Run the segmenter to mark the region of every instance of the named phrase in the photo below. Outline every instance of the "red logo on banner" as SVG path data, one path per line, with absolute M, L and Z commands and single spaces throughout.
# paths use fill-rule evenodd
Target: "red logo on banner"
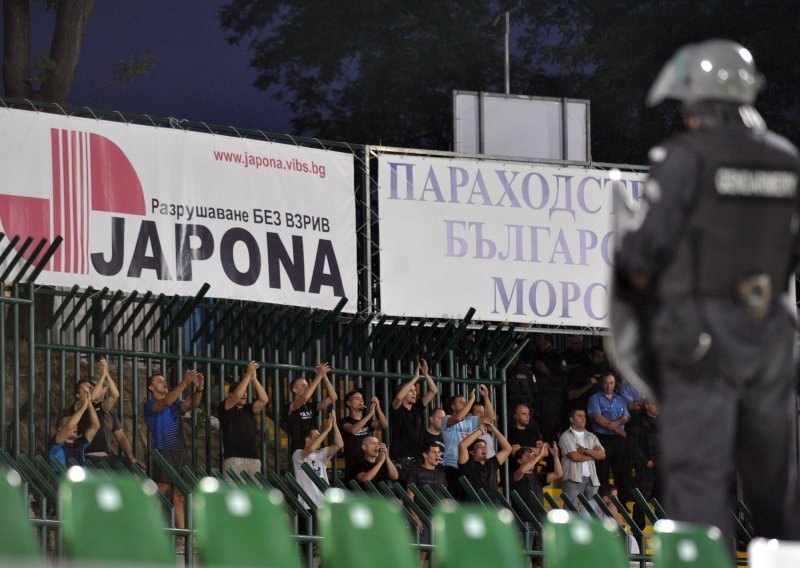
M 7 234 L 33 237 L 37 241 L 45 237 L 48 241 L 60 234 L 64 240 L 46 268 L 53 271 L 82 274 L 89 274 L 89 261 L 90 211 L 145 215 L 144 196 L 139 178 L 129 160 L 118 146 L 109 139 L 97 134 L 51 128 L 52 179 L 53 183 L 51 199 L 6 195 L 0 195 L 0 218 Z

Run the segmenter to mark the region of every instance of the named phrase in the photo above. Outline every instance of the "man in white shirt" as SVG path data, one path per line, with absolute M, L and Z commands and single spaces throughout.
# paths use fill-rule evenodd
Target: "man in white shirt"
M 294 474 L 298 483 L 318 508 L 324 503 L 324 495 L 320 490 L 311 480 L 302 468 L 303 463 L 308 463 L 320 478 L 328 482 L 326 466 L 338 450 L 343 449 L 344 443 L 336 422 L 335 414 L 331 412 L 326 424 L 325 429 L 321 432 L 315 428 L 309 429 L 303 433 L 304 447 L 295 451 L 292 455 Z M 332 430 L 334 434 L 334 444 L 327 446 L 321 447 L 327 436 Z M 301 499 L 301 503 L 309 510 L 310 506 Z
M 591 500 L 598 490 L 600 484 L 597 474 L 595 461 L 605 459 L 605 451 L 598 439 L 593 433 L 586 431 L 586 412 L 581 409 L 571 409 L 569 416 L 570 427 L 560 435 L 559 445 L 562 453 L 564 474 L 563 493 L 574 504 L 579 506 L 578 495 L 582 494 L 587 498 Z

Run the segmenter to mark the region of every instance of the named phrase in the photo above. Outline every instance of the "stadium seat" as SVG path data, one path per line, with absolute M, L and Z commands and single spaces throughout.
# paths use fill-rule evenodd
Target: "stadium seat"
M 21 490 L 22 480 L 19 473 L 12 469 L 0 469 L 0 502 L 4 503 L 4 512 L 0 517 L 0 565 L 5 566 L 30 565 L 42 565 L 41 553 L 28 517 L 27 507 L 24 502 Z
M 653 547 L 654 551 L 654 568 L 729 568 L 732 562 L 732 558 L 727 550 L 720 530 L 712 526 L 677 522 L 665 519 L 656 522 L 654 529 Z
M 325 505 L 318 512 L 321 537 L 321 555 L 325 568 L 417 568 L 418 562 L 411 541 L 410 532 L 404 521 L 405 516 L 399 507 L 383 498 L 363 496 L 354 497 L 335 487 L 327 492 Z
M 605 568 L 628 568 L 630 564 L 615 523 L 607 523 L 581 516 L 561 509 L 549 512 L 543 528 L 543 542 L 547 568 L 594 568 L 598 566 Z
M 201 480 L 195 493 L 194 510 L 195 525 L 202 563 L 206 566 L 285 568 L 300 568 L 298 549 L 290 531 L 284 507 L 282 494 L 276 490 L 265 491 L 252 488 L 234 489 L 214 478 L 208 477 Z
M 751 568 L 776 568 L 795 567 L 800 566 L 800 542 L 790 541 L 781 541 L 773 539 L 755 538 L 748 544 L 748 566 Z
M 60 484 L 64 541 L 71 564 L 100 564 L 111 565 L 117 563 L 175 567 L 176 557 L 163 521 L 155 495 L 158 490 L 155 484 L 149 480 L 143 482 L 130 476 L 93 474 L 80 467 L 71 467 Z
M 526 565 L 519 534 L 511 511 L 504 509 L 488 509 L 481 505 L 466 505 L 457 507 L 449 503 L 444 503 L 435 510 L 433 524 L 434 542 L 438 544 L 436 555 L 438 565 L 442 568 L 463 568 L 496 566 L 506 568 L 522 568 Z

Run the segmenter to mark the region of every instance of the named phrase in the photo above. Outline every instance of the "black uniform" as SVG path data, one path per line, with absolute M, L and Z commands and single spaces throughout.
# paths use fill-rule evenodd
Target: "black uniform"
M 658 439 L 657 441 L 659 418 L 649 415 L 646 409 L 638 412 L 630 422 L 627 428 L 630 460 L 635 473 L 633 480 L 633 486 L 640 491 L 644 498 L 648 500 L 654 497 L 661 503 L 662 498 L 658 488 Z M 640 528 L 645 528 L 645 513 L 637 504 L 633 510 L 633 519 Z M 647 468 L 649 461 L 653 467 Z
M 797 217 L 797 182 L 800 165 L 797 151 L 787 140 L 767 131 L 758 132 L 733 119 L 723 123 L 679 135 L 651 151 L 651 171 L 647 186 L 641 227 L 626 236 L 615 264 L 623 282 L 636 275 L 649 277 L 651 283 L 642 294 L 655 305 L 650 326 L 650 340 L 659 374 L 660 396 L 663 408 L 659 433 L 661 455 L 660 466 L 665 482 L 665 509 L 672 519 L 715 524 L 730 538 L 734 530 L 729 489 L 736 464 L 743 480 L 757 535 L 800 540 L 800 501 L 795 456 L 794 415 L 794 310 L 787 300 L 787 286 L 797 261 L 798 241 L 791 221 Z M 740 291 L 748 289 L 754 304 L 749 308 Z

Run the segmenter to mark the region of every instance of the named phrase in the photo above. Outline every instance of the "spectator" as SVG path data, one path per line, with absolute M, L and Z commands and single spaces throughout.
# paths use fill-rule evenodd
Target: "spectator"
M 530 510 L 536 514 L 540 510 L 533 502 L 534 495 L 541 505 L 544 501 L 543 487 L 563 477 L 563 471 L 557 444 L 553 442 L 551 451 L 547 444 L 543 444 L 532 447 L 521 447 L 513 453 L 516 467 L 511 477 L 511 489 L 517 492 Z M 532 549 L 541 549 L 541 540 L 533 522 L 526 521 L 525 525 L 528 536 L 528 541 Z M 548 454 L 552 455 L 554 464 L 553 470 L 549 472 L 537 471 L 537 467 Z M 545 520 L 541 516 L 536 516 L 541 523 Z
M 144 467 L 143 463 L 136 458 L 129 440 L 125 434 L 118 415 L 113 409 L 120 397 L 118 389 L 109 372 L 106 358 L 100 358 L 96 365 L 96 380 L 85 379 L 78 382 L 75 387 L 75 410 L 80 406 L 80 393 L 89 392 L 101 426 L 86 452 L 86 456 L 90 463 L 97 465 L 105 463 L 112 467 L 116 467 L 120 459 L 120 452 L 124 453 L 128 464 L 136 464 Z M 79 433 L 84 433 L 89 426 L 89 414 L 85 412 L 78 426 Z
M 383 481 L 396 481 L 399 477 L 398 471 L 391 459 L 386 445 L 373 436 L 365 436 L 362 441 L 362 456 L 356 470 L 355 479 L 366 489 L 366 482 L 371 482 L 374 486 Z
M 388 422 L 381 408 L 378 397 L 374 396 L 370 398 L 370 410 L 364 415 L 363 410 L 365 404 L 363 391 L 357 390 L 352 390 L 345 395 L 345 401 L 349 414 L 343 421 L 342 431 L 344 442 L 345 470 L 345 480 L 349 481 L 354 478 L 362 453 L 361 446 L 362 441 L 374 431 L 388 428 Z
M 228 472 L 232 470 L 237 476 L 244 471 L 251 476 L 261 471 L 261 463 L 258 450 L 258 435 L 256 418 L 270 401 L 268 395 L 256 376 L 259 363 L 250 360 L 245 374 L 241 381 L 231 385 L 228 397 L 220 403 L 218 412 L 223 436 L 223 473 L 226 480 L 232 481 Z M 249 383 L 253 385 L 257 397 L 253 402 L 247 403 L 247 392 Z
M 69 460 L 73 459 L 80 465 L 85 465 L 85 452 L 94 438 L 100 427 L 99 419 L 91 402 L 91 397 L 89 391 L 82 391 L 78 407 L 73 415 L 61 417 L 57 424 L 57 432 L 51 440 L 49 451 L 49 459 L 55 470 L 65 469 Z M 90 418 L 90 424 L 83 434 L 78 434 L 78 424 L 85 412 Z
M 443 408 L 437 408 L 430 412 L 428 419 L 428 426 L 423 433 L 421 447 L 423 450 L 432 442 L 439 444 L 440 448 L 439 459 L 441 461 L 445 446 L 442 432 L 443 420 L 446 414 Z
M 567 401 L 568 409 L 577 408 L 584 410 L 588 407 L 589 398 L 598 391 L 598 385 L 604 375 L 608 373 L 608 366 L 604 351 L 601 346 L 594 346 L 589 351 L 589 361 L 587 365 L 573 370 L 568 377 L 567 392 Z
M 627 544 L 628 552 L 632 554 L 640 554 L 640 549 L 638 543 L 634 537 L 629 533 L 630 529 L 627 524 L 623 516 L 619 511 L 616 505 L 612 499 L 612 496 L 618 498 L 618 493 L 616 487 L 605 484 L 599 488 L 598 495 L 599 495 L 611 514 L 611 518 L 623 528 L 626 532 Z M 593 502 L 594 509 L 601 518 L 608 518 L 603 510 Z
M 448 407 L 450 412 L 443 421 L 444 427 L 442 431 L 445 447 L 445 452 L 442 461 L 447 479 L 448 490 L 457 500 L 461 495 L 461 487 L 458 481 L 460 475 L 458 458 L 459 452 L 459 443 L 471 433 L 477 430 L 482 421 L 479 417 L 468 415 L 476 398 L 476 390 L 471 389 L 469 401 L 461 395 L 452 396 L 448 401 Z M 488 389 L 483 385 L 479 385 L 481 395 L 487 403 L 487 410 L 485 420 L 494 420 L 496 416 L 488 396 Z
M 565 371 L 568 377 L 574 371 L 585 367 L 590 363 L 589 354 L 584 347 L 583 336 L 576 334 L 571 334 L 566 336 L 566 349 L 562 353 L 562 358 L 565 363 Z
M 598 490 L 600 484 L 597 474 L 595 461 L 605 460 L 605 452 L 597 437 L 592 433 L 586 430 L 586 412 L 579 409 L 572 409 L 569 415 L 570 427 L 560 436 L 559 443 L 563 459 L 563 493 L 574 504 L 579 506 L 578 495 L 583 494 L 586 498 L 591 500 Z
M 632 420 L 644 407 L 644 398 L 633 385 L 623 380 L 621 380 L 617 386 L 617 390 L 619 395 L 625 402 Z
M 308 428 L 302 433 L 303 448 L 295 451 L 292 455 L 292 461 L 294 474 L 299 484 L 312 501 L 315 507 L 319 508 L 324 503 L 324 495 L 308 476 L 302 468 L 303 463 L 308 463 L 319 477 L 328 483 L 327 471 L 326 467 L 337 451 L 343 448 L 344 443 L 335 418 L 335 413 L 331 411 L 324 430 L 320 432 L 317 428 Z M 334 433 L 334 444 L 327 446 L 321 446 L 331 431 Z M 301 503 L 306 509 L 310 509 L 311 505 L 301 499 Z
M 508 430 L 508 439 L 512 446 L 512 454 L 516 454 L 519 449 L 523 447 L 536 447 L 542 445 L 542 439 L 536 421 L 531 416 L 531 410 L 526 404 L 518 404 L 515 409 L 513 417 L 513 424 Z
M 303 433 L 317 426 L 317 413 L 326 410 L 338 397 L 334 388 L 329 379 L 327 374 L 330 370 L 328 363 L 317 363 L 315 376 L 310 383 L 303 377 L 297 377 L 289 384 L 293 397 L 292 401 L 286 405 L 284 415 L 284 428 L 289 437 L 289 453 L 290 459 L 297 450 L 304 448 Z M 310 400 L 321 381 L 324 382 L 327 395 L 319 404 Z
M 496 441 L 492 433 L 486 433 L 480 437 L 487 444 L 487 459 L 488 459 L 494 456 L 496 451 Z M 480 401 L 476 401 L 472 406 L 470 410 L 470 416 L 475 416 L 480 419 L 484 419 L 486 415 L 485 404 Z
M 635 471 L 633 482 L 634 487 L 639 490 L 644 498 L 648 501 L 653 498 L 660 499 L 658 480 L 658 419 L 660 415 L 660 404 L 652 400 L 644 400 L 644 411 L 633 418 L 630 424 L 628 440 L 632 467 Z M 643 529 L 645 525 L 645 512 L 636 504 L 633 510 L 633 519 L 639 527 Z
M 544 440 L 548 443 L 557 439 L 562 417 L 566 392 L 565 364 L 561 356 L 554 348 L 552 344 L 552 335 L 545 333 L 536 333 L 533 338 L 537 348 L 537 356 L 534 368 L 537 374 L 538 393 L 534 405 Z
M 405 483 L 408 475 L 419 462 L 418 454 L 425 428 L 425 419 L 424 410 L 433 400 L 438 391 L 437 386 L 429 374 L 427 361 L 423 359 L 417 366 L 416 372 L 413 378 L 401 386 L 392 402 L 390 411 L 391 437 L 391 453 L 394 457 L 394 463 L 399 473 L 401 482 Z M 416 386 L 419 379 L 420 369 L 425 377 L 428 390 L 419 401 Z
M 421 451 L 422 461 L 408 476 L 408 486 L 412 485 L 421 491 L 423 487 L 430 487 L 435 491 L 446 483 L 445 475 L 442 469 L 438 467 L 441 457 L 441 447 L 436 441 L 424 442 Z M 430 526 L 425 525 L 412 509 L 411 514 L 418 526 L 420 533 L 419 544 L 430 544 Z M 420 551 L 420 560 L 423 564 L 428 558 L 428 551 Z M 411 501 L 415 499 L 415 493 L 408 487 L 407 493 Z
M 181 382 L 169 391 L 165 377 L 159 374 L 154 374 L 147 379 L 147 387 L 153 396 L 144 403 L 144 417 L 153 442 L 152 449 L 158 450 L 169 465 L 179 473 L 184 465 L 189 465 L 189 457 L 182 429 L 181 415 L 198 406 L 201 400 L 204 387 L 204 376 L 195 370 L 187 370 Z M 174 508 L 176 528 L 185 528 L 185 497 L 173 484 L 167 473 L 155 464 L 151 476 L 157 484 L 160 491 L 171 500 Z M 184 400 L 178 400 L 182 392 L 192 384 L 195 388 L 192 396 Z M 176 541 L 179 554 L 185 551 L 185 537 L 177 537 Z
M 497 494 L 499 469 L 511 453 L 511 446 L 499 430 L 490 422 L 485 422 L 472 433 L 460 442 L 458 448 L 459 473 L 468 480 L 479 496 L 481 488 L 485 491 L 491 501 L 497 505 L 503 505 Z M 499 443 L 500 448 L 492 458 L 488 458 L 486 443 L 480 437 L 487 433 L 494 434 Z
M 616 382 L 614 375 L 609 373 L 604 376 L 601 383 L 602 391 L 592 395 L 589 401 L 587 412 L 591 419 L 594 431 L 605 451 L 607 457 L 597 465 L 598 476 L 601 484 L 609 484 L 610 472 L 613 472 L 614 485 L 618 488 L 624 503 L 627 499 L 630 474 L 630 468 L 627 450 L 625 424 L 631 419 L 626 403 L 615 391 Z

